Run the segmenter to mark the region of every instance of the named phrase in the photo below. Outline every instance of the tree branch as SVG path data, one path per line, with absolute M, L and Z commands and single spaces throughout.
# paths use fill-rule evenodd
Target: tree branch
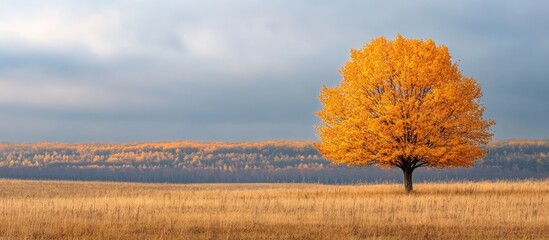
M 426 166 L 429 164 L 426 162 L 421 162 L 418 164 L 414 164 L 416 165 L 412 166 L 412 169 L 415 169 L 421 167 Z

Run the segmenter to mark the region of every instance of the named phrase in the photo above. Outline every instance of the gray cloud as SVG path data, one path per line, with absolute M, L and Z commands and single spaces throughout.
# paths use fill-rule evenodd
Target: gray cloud
M 438 43 L 447 45 L 465 74 L 477 78 L 483 87 L 488 116 L 496 120 L 496 138 L 548 138 L 549 130 L 544 124 L 549 121 L 549 97 L 544 91 L 549 88 L 547 61 L 549 50 L 548 32 L 544 30 L 549 20 L 545 10 L 548 4 L 542 1 L 461 1 L 452 3 L 433 1 L 408 2 L 402 1 L 388 1 L 381 3 L 357 1 L 341 2 L 319 1 L 241 1 L 47 1 L 0 1 L 0 141 L 151 141 L 185 139 L 237 141 L 271 139 L 317 139 L 313 127 L 318 121 L 314 114 L 320 107 L 317 98 L 322 83 L 330 86 L 339 83 L 338 70 L 347 59 L 350 48 L 359 48 L 373 38 L 382 35 L 392 38 L 399 32 L 407 37 L 432 38 Z

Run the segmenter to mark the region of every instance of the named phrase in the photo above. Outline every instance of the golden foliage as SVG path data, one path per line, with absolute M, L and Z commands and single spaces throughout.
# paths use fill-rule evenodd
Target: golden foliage
M 399 35 L 392 42 L 382 37 L 375 39 L 361 49 L 351 51 L 351 58 L 340 71 L 343 77 L 340 84 L 332 88 L 323 86 L 320 96 L 323 109 L 317 113 L 321 120 L 321 125 L 317 127 L 320 137 L 320 143 L 315 146 L 325 157 L 339 164 L 358 165 L 376 164 L 383 167 L 415 168 L 423 166 L 435 167 L 460 166 L 471 166 L 474 160 L 482 158 L 488 152 L 480 147 L 487 144 L 493 134 L 488 130 L 496 122 L 483 119 L 484 109 L 480 101 L 482 94 L 480 86 L 475 79 L 463 76 L 456 63 L 452 63 L 450 54 L 445 46 L 436 44 L 431 40 L 406 39 Z
M 280 141 L 242 142 L 201 142 L 185 141 L 141 143 L 59 143 L 51 142 L 31 143 L 0 143 L 0 167 L 49 167 L 53 164 L 67 168 L 75 166 L 79 168 L 114 168 L 119 167 L 128 168 L 137 167 L 141 168 L 160 167 L 214 169 L 222 169 L 226 166 L 232 169 L 237 168 L 242 169 L 246 166 L 262 168 L 284 168 L 293 162 L 292 168 L 302 164 L 311 165 L 308 167 L 319 167 L 326 162 L 312 146 L 312 142 L 302 141 Z M 277 164 L 277 162 L 285 162 L 286 164 Z M 200 162 L 207 164 L 203 167 Z
M 265 184 L 153 184 L 80 182 L 0 180 L 0 239 L 341 239 L 549 239 L 549 181 L 436 183 L 421 184 L 417 194 L 404 195 L 395 184 L 367 185 Z

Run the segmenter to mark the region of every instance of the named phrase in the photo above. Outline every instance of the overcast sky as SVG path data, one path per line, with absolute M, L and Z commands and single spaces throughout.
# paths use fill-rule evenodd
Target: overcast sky
M 272 139 L 317 140 L 313 126 L 319 122 L 314 113 L 320 109 L 317 97 L 322 84 L 333 86 L 341 80 L 338 71 L 347 59 L 351 48 L 359 48 L 372 39 L 382 35 L 392 39 L 400 32 L 404 37 L 430 38 L 449 47 L 454 61 L 458 61 L 464 75 L 475 77 L 483 88 L 487 117 L 496 120 L 495 138 L 549 138 L 549 18 L 547 1 L 433 1 L 233 1 L 124 1 L 120 0 L 60 1 L 0 0 L 0 141 L 18 142 L 59 141 L 63 142 L 196 140 L 203 141 L 251 141 Z

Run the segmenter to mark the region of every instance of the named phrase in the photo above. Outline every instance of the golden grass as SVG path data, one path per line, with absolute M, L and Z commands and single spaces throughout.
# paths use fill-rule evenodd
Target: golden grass
M 545 239 L 549 239 L 549 181 L 434 183 L 415 185 L 416 193 L 409 195 L 404 194 L 401 184 L 357 185 L 353 186 L 304 184 L 154 184 L 45 181 L 0 180 L 0 239 L 41 239 L 64 238 L 93 239 L 365 239 Z

